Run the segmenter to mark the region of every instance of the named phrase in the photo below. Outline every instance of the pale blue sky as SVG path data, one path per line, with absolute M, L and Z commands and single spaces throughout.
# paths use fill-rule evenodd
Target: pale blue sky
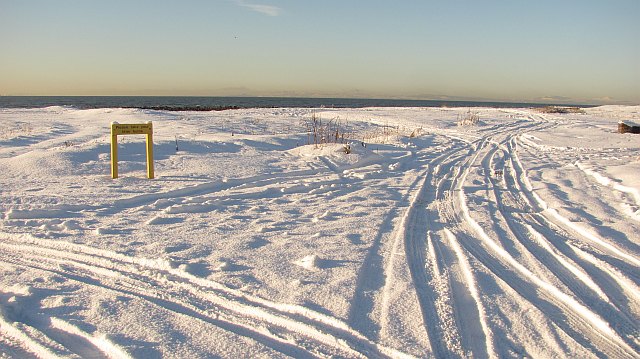
M 461 98 L 512 101 L 537 101 L 557 97 L 561 102 L 612 103 L 619 102 L 640 103 L 640 0 L 522 0 L 360 1 L 338 0 L 308 1 L 280 0 L 95 0 L 0 0 L 0 95 L 224 95 L 420 98 Z

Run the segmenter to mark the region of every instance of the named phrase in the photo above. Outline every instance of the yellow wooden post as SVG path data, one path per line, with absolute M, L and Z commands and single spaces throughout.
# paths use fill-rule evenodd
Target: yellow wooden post
M 147 163 L 147 167 L 148 179 L 154 179 L 154 174 L 153 151 L 153 126 L 151 121 L 147 122 L 149 127 L 148 131 L 146 135 L 146 145 Z
M 145 124 L 119 124 L 116 122 L 111 122 L 111 166 L 112 178 L 118 178 L 118 163 L 117 140 L 117 135 L 125 135 L 146 134 L 146 140 L 147 170 L 148 178 L 153 179 L 154 177 L 153 150 L 153 129 L 152 122 L 150 121 Z
M 119 124 L 116 122 L 112 122 L 111 125 L 111 174 L 113 179 L 118 178 L 118 160 L 117 139 L 117 135 L 116 126 Z

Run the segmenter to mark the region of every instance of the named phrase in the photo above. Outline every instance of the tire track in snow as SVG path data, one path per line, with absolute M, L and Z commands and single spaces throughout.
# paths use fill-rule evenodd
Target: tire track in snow
M 533 220 L 527 212 L 530 211 L 530 205 L 525 198 L 525 203 L 518 203 L 517 199 L 521 198 L 519 192 L 519 187 L 513 185 L 514 180 L 510 171 L 506 169 L 501 180 L 486 173 L 492 173 L 492 169 L 496 168 L 495 159 L 499 149 L 495 147 L 487 152 L 482 162 L 485 175 L 485 181 L 492 190 L 495 201 L 495 213 L 492 217 L 501 217 L 512 235 L 520 246 L 543 264 L 543 269 L 548 267 L 549 271 L 577 293 L 582 292 L 584 287 L 590 288 L 599 298 L 593 299 L 608 301 L 607 297 L 596 284 L 574 265 L 554 252 L 548 243 L 543 240 L 541 235 L 525 222 Z M 505 203 L 510 200 L 515 206 L 509 209 Z M 501 148 L 508 160 L 510 159 L 509 153 Z M 575 286 L 577 279 L 582 285 Z M 497 218 L 492 222 L 498 222 Z M 511 255 L 519 255 L 518 252 Z
M 447 307 L 443 308 L 437 305 L 443 302 L 440 298 L 444 297 L 448 299 L 448 283 L 434 283 L 426 272 L 425 257 L 427 245 L 427 233 L 428 223 L 426 209 L 426 194 L 429 183 L 429 177 L 424 172 L 423 179 L 402 219 L 396 234 L 392 254 L 400 251 L 403 246 L 409 268 L 422 313 L 422 318 L 431 347 L 433 357 L 442 357 L 461 356 L 462 350 L 458 333 L 455 327 L 453 316 Z M 381 321 L 383 324 L 387 320 L 390 303 L 390 292 L 393 285 L 394 256 L 392 256 L 385 270 L 387 281 L 383 290 L 383 309 Z
M 233 333 L 251 338 L 271 348 L 296 357 L 314 356 L 316 351 L 322 355 L 334 355 L 338 353 L 345 357 L 409 357 L 401 352 L 371 342 L 339 320 L 303 307 L 272 302 L 237 291 L 211 281 L 195 277 L 185 272 L 172 268 L 170 264 L 162 261 L 132 257 L 74 244 L 35 239 L 22 235 L 18 243 L 12 240 L 0 241 L 0 247 L 11 250 L 5 258 L 10 257 L 11 253 L 27 254 L 18 258 L 14 254 L 9 261 L 17 265 L 24 265 L 55 273 L 79 282 L 143 299 L 169 311 L 211 324 Z M 284 339 L 278 335 L 270 334 L 272 330 L 287 335 Z M 162 287 L 162 296 L 151 294 L 157 292 Z M 301 343 L 306 343 L 310 348 L 303 347 Z
M 481 321 L 477 303 L 471 304 L 475 309 L 464 309 L 470 303 L 461 298 L 474 298 L 468 286 L 455 279 L 448 268 L 458 264 L 454 251 L 433 238 L 438 236 L 434 231 L 438 226 L 430 216 L 430 207 L 438 195 L 438 190 L 446 177 L 453 173 L 460 174 L 455 170 L 457 162 L 467 160 L 471 143 L 463 146 L 457 146 L 432 159 L 429 168 L 421 175 L 422 179 L 400 223 L 392 253 L 396 253 L 403 244 L 405 255 L 422 313 L 423 322 L 430 344 L 433 357 L 456 357 L 465 356 L 469 352 L 482 357 L 493 351 L 491 342 Z M 387 279 L 383 291 L 383 309 L 381 322 L 385 323 L 389 305 L 390 292 L 393 285 L 393 276 L 395 263 L 393 255 L 385 270 Z M 438 181 L 435 177 L 435 173 L 444 173 L 443 180 Z M 479 339 L 460 334 L 476 333 L 473 337 L 483 337 Z
M 435 357 L 466 356 L 469 352 L 481 357 L 495 357 L 493 339 L 472 273 L 461 257 L 461 252 L 450 237 L 442 237 L 437 232 L 445 229 L 443 225 L 454 219 L 452 211 L 441 211 L 437 204 L 451 201 L 449 194 L 455 191 L 464 166 L 473 158 L 478 149 L 487 139 L 481 138 L 471 142 L 460 139 L 465 145 L 445 152 L 429 161 L 430 168 L 403 218 L 396 239 L 403 239 L 407 260 L 423 315 L 423 322 Z M 392 259 L 387 268 L 387 280 L 384 291 L 384 298 L 390 297 L 387 293 L 394 263 Z M 501 127 L 502 132 L 510 131 L 512 126 Z M 445 216 L 441 223 L 437 223 L 435 217 Z M 383 309 L 390 305 L 384 302 Z M 532 126 L 527 122 L 526 127 Z
M 518 156 L 517 150 L 520 146 L 518 140 L 519 136 L 513 138 L 512 142 L 510 145 L 512 162 L 516 180 L 520 183 L 519 187 L 523 189 L 520 192 L 521 197 L 530 204 L 534 211 L 534 215 L 537 219 L 537 222 L 548 228 L 554 228 L 554 231 L 563 233 L 563 237 L 569 238 L 568 243 L 575 242 L 575 239 L 584 238 L 581 234 L 574 231 L 575 225 L 572 223 L 566 224 L 569 220 L 561 216 L 556 210 L 548 211 L 547 203 L 537 194 L 527 176 L 527 172 Z M 619 249 L 612 245 L 605 246 L 605 248 L 601 248 L 597 245 L 602 242 L 598 237 L 595 244 L 588 239 L 593 237 L 592 233 L 589 237 L 585 238 L 588 244 L 597 249 L 599 248 L 606 254 L 602 255 L 596 250 L 596 253 L 590 254 L 588 258 L 595 258 L 594 255 L 598 256 L 599 267 L 605 269 L 610 273 L 616 273 L 611 277 L 623 288 L 636 298 L 640 297 L 640 289 L 629 276 L 637 278 L 637 266 L 631 266 L 626 262 L 618 260 L 615 253 L 620 253 Z M 585 253 L 585 249 L 580 249 L 576 246 L 571 246 L 580 252 Z M 607 249 L 613 249 L 614 253 L 610 253 Z M 620 273 L 620 269 L 625 269 L 624 273 Z
M 531 303 L 547 314 L 556 325 L 584 346 L 589 348 L 597 353 L 606 348 L 607 353 L 617 353 L 617 355 L 629 355 L 635 352 L 624 339 L 619 336 L 602 318 L 580 303 L 548 282 L 541 280 L 523 265 L 486 233 L 484 229 L 471 217 L 471 213 L 466 204 L 466 197 L 464 191 L 464 183 L 472 165 L 477 162 L 480 151 L 465 169 L 457 184 L 458 192 L 456 202 L 460 209 L 461 222 L 465 224 L 476 234 L 460 241 L 461 245 L 498 277 L 502 279 Z M 531 285 L 546 294 L 544 299 L 531 290 Z M 567 322 L 558 319 L 559 313 L 566 318 Z M 475 235 L 480 241 L 475 240 Z M 593 343 L 598 343 L 596 347 Z
M 629 315 L 624 300 L 618 297 L 611 300 L 605 293 L 599 285 L 571 260 L 552 248 L 551 242 L 533 228 L 529 223 L 537 220 L 523 209 L 519 208 L 514 212 L 505 209 L 504 198 L 506 194 L 514 197 L 518 196 L 518 190 L 510 185 L 514 179 L 510 177 L 510 171 L 506 171 L 502 183 L 506 184 L 506 188 L 498 190 L 499 181 L 488 175 L 487 180 L 493 190 L 499 215 L 504 218 L 509 230 L 522 246 L 526 250 L 552 275 L 559 279 L 579 302 L 590 308 L 610 326 L 616 330 L 621 338 L 632 338 L 640 328 Z M 492 167 L 498 148 L 494 147 L 488 153 L 483 162 L 486 175 Z M 628 345 L 634 346 L 633 341 L 628 341 Z M 616 302 L 622 306 L 616 306 Z
M 635 188 L 622 185 L 583 164 L 577 160 L 574 164 L 579 169 L 586 175 L 593 178 L 599 185 L 607 188 L 620 194 L 621 199 L 626 200 L 619 203 L 621 208 L 625 208 L 622 214 L 636 221 L 640 221 L 640 191 Z
M 266 328 L 260 326 L 256 327 L 246 324 L 238 324 L 230 318 L 224 318 L 220 319 L 220 315 L 216 313 L 210 313 L 192 304 L 181 303 L 179 299 L 165 293 L 161 294 L 147 294 L 154 293 L 154 288 L 142 289 L 132 289 L 130 284 L 123 286 L 116 284 L 108 284 L 97 278 L 109 274 L 108 270 L 93 270 L 98 272 L 91 275 L 85 274 L 78 274 L 79 270 L 73 265 L 69 265 L 68 260 L 49 261 L 62 268 L 48 267 L 42 263 L 48 261 L 41 259 L 30 259 L 20 260 L 15 259 L 6 261 L 21 267 L 54 273 L 67 279 L 79 283 L 84 286 L 94 287 L 121 295 L 132 297 L 143 300 L 160 309 L 168 311 L 176 315 L 214 325 L 229 332 L 252 339 L 276 351 L 293 357 L 314 358 L 318 357 L 309 351 L 292 344 L 286 338 L 282 338 L 272 333 Z M 210 312 L 212 308 L 208 308 Z
M 451 247 L 454 251 L 458 261 L 462 269 L 467 289 L 473 299 L 475 306 L 476 304 L 479 318 L 477 320 L 481 326 L 482 332 L 485 336 L 484 342 L 486 345 L 486 351 L 481 351 L 477 350 L 472 352 L 479 357 L 497 357 L 495 350 L 494 343 L 493 334 L 489 326 L 486 316 L 486 312 L 479 293 L 477 283 L 473 272 L 468 262 L 468 259 L 459 244 L 455 236 L 452 232 L 445 228 L 444 231 Z M 472 331 L 466 336 L 471 338 L 480 336 L 480 331 Z M 475 313 L 467 311 L 473 317 Z M 470 329 L 463 325 L 460 326 L 466 329 Z M 466 318 L 465 323 L 470 322 Z M 478 341 L 483 340 L 479 337 Z
M 493 334 L 487 322 L 484 306 L 478 294 L 477 285 L 467 259 L 461 250 L 454 235 L 448 227 L 452 229 L 457 227 L 452 199 L 458 181 L 466 164 L 484 140 L 480 139 L 474 142 L 470 151 L 465 156 L 444 162 L 438 163 L 438 171 L 433 173 L 434 177 L 434 186 L 433 202 L 429 215 L 430 227 L 435 232 L 429 237 L 430 243 L 432 268 L 424 267 L 433 273 L 433 283 L 446 283 L 446 291 L 441 293 L 442 298 L 438 299 L 438 310 L 445 312 L 452 312 L 463 350 L 460 356 L 496 357 L 494 346 Z M 435 179 L 438 175 L 442 177 L 439 180 Z M 439 222 L 434 218 L 440 218 Z
M 16 323 L 6 319 L 2 313 L 0 314 L 0 333 L 11 338 L 20 343 L 20 350 L 39 358 L 51 358 L 72 357 L 73 353 L 63 348 L 57 347 L 49 340 L 42 334 L 30 326 L 23 323 Z
M 606 277 L 605 281 L 615 281 L 620 287 L 628 292 L 632 298 L 635 297 L 640 298 L 640 289 L 626 277 L 620 273 L 614 274 L 617 270 L 613 269 L 609 263 L 598 259 L 571 244 L 572 240 L 569 233 L 545 216 L 543 211 L 538 208 L 538 212 L 530 214 L 531 218 L 529 224 L 532 228 L 534 232 L 544 233 L 542 237 L 553 237 L 549 241 L 549 245 L 553 244 L 555 249 L 559 251 L 565 256 L 569 258 L 575 263 L 581 262 L 580 266 L 584 269 L 591 267 L 598 273 L 604 273 L 604 276 L 600 274 L 596 274 L 592 271 L 589 271 L 591 278 L 595 278 L 602 279 Z M 517 154 L 517 136 L 513 136 L 509 142 L 510 155 L 509 158 L 514 173 L 509 175 L 515 188 L 523 201 L 531 208 L 535 208 L 537 204 L 533 204 L 531 199 L 534 195 L 530 183 L 526 177 L 526 173 Z M 607 290 L 603 291 L 611 297 L 612 287 L 608 286 Z M 581 258 L 588 258 L 581 261 Z
M 143 300 L 163 310 L 171 312 L 175 315 L 181 316 L 213 325 L 234 334 L 251 339 L 281 353 L 294 357 L 310 358 L 319 357 L 311 350 L 291 343 L 292 337 L 283 337 L 285 331 L 271 329 L 266 326 L 257 325 L 253 323 L 243 323 L 236 318 L 226 316 L 214 311 L 215 307 L 184 303 L 185 298 L 179 298 L 167 293 L 157 294 L 147 294 L 155 292 L 153 288 L 145 290 L 131 288 L 131 283 L 124 286 L 107 284 L 91 276 L 77 274 L 78 270 L 72 265 L 62 269 L 47 268 L 38 261 L 26 265 L 15 262 L 15 265 L 42 270 L 57 274 L 70 280 L 78 282 L 83 285 L 96 287 L 122 295 L 133 297 Z M 109 273 L 104 269 L 94 276 L 104 275 Z M 58 265 L 64 266 L 68 261 L 58 261 Z
M 609 320 L 610 324 L 620 332 L 631 332 L 627 337 L 638 339 L 638 325 L 633 318 L 640 315 L 640 288 L 616 268 L 607 261 L 598 258 L 573 244 L 574 240 L 571 235 L 545 216 L 543 211 L 538 213 L 527 213 L 523 215 L 527 220 L 524 224 L 530 237 L 541 246 L 545 248 L 579 278 L 608 302 L 604 309 L 598 306 L 594 307 L 601 311 L 616 311 L 610 316 L 621 320 Z M 526 173 L 517 155 L 517 136 L 513 136 L 509 141 L 510 159 L 514 173 L 509 175 L 514 186 L 521 198 L 531 209 L 536 205 L 530 203 L 531 193 L 526 188 L 531 186 L 526 180 Z M 602 316 L 609 318 L 608 313 Z M 613 309 L 608 308 L 609 304 Z
M 625 263 L 630 263 L 636 268 L 640 267 L 640 259 L 633 255 L 628 253 L 609 241 L 606 240 L 583 225 L 572 221 L 563 215 L 556 209 L 549 206 L 548 203 L 537 194 L 526 175 L 521 177 L 524 182 L 526 190 L 525 194 L 529 197 L 530 202 L 535 205 L 535 209 L 547 218 L 551 222 L 569 232 L 575 234 L 578 238 L 582 238 L 588 243 L 610 256 Z M 522 173 L 524 173 L 524 167 L 520 161 L 519 158 L 515 157 L 516 164 L 522 169 Z
M 464 177 L 462 181 L 455 181 L 459 183 L 452 183 L 451 185 L 452 191 L 457 190 L 455 189 L 461 190 L 464 183 Z M 465 175 L 465 177 L 472 164 L 476 161 L 477 157 L 477 154 L 476 156 L 470 164 L 467 164 L 466 168 L 464 168 Z M 470 239 L 467 240 L 474 240 L 469 237 L 465 237 Z M 525 287 L 523 284 L 522 288 L 525 289 Z M 483 143 L 480 147 L 484 146 L 484 144 Z M 568 326 L 569 330 L 571 330 L 570 326 L 569 328 Z M 506 277 L 509 278 L 508 274 Z M 464 223 L 464 220 L 461 222 Z M 500 276 L 497 277 L 501 278 Z M 531 298 L 530 296 L 529 299 Z M 597 348 L 596 351 L 597 353 Z
M 357 304 L 352 306 L 348 316 L 348 322 L 356 329 L 366 336 L 373 340 L 379 339 L 380 331 L 380 324 L 374 321 L 373 314 L 376 310 L 376 296 L 382 289 L 385 285 L 384 260 L 386 247 L 383 238 L 385 234 L 392 231 L 392 222 L 398 215 L 398 210 L 396 206 L 387 213 L 387 214 L 381 225 L 381 228 L 388 228 L 388 231 L 380 230 L 375 237 L 369 250 L 358 273 L 358 278 L 356 282 L 356 287 L 352 302 Z M 409 195 L 414 191 L 420 179 L 417 175 L 415 181 L 410 185 L 406 194 L 402 197 L 401 202 L 405 202 L 409 199 Z
M 152 203 L 158 200 L 185 197 L 199 196 L 234 189 L 244 189 L 258 187 L 264 187 L 265 185 L 277 183 L 285 179 L 291 179 L 296 178 L 305 179 L 311 176 L 315 176 L 327 171 L 325 168 L 318 170 L 302 170 L 282 174 L 262 175 L 225 181 L 203 183 L 198 185 L 157 193 L 153 193 L 138 195 L 132 197 L 115 200 L 110 206 L 97 210 L 98 213 L 104 215 L 111 215 L 122 211 L 128 209 L 139 207 Z
M 14 296 L 10 302 L 0 303 L 0 332 L 20 342 L 24 348 L 25 353 L 30 353 L 39 357 L 100 358 L 124 359 L 131 358 L 124 350 L 103 336 L 93 336 L 83 331 L 77 327 L 59 318 L 47 316 L 38 312 L 40 307 L 31 300 L 18 299 Z
M 377 233 L 358 273 L 355 292 L 351 302 L 357 304 L 352 306 L 348 316 L 348 322 L 361 332 L 371 339 L 380 340 L 380 331 L 385 331 L 389 312 L 387 307 L 388 303 L 388 287 L 393 285 L 393 276 L 390 269 L 393 265 L 393 260 L 399 251 L 403 252 L 399 247 L 399 243 L 393 223 L 400 214 L 401 205 L 389 210 Z M 409 202 L 411 196 L 416 190 L 422 179 L 416 172 L 429 161 L 424 158 L 431 156 L 442 156 L 442 153 L 449 153 L 451 144 L 460 141 L 456 140 L 437 147 L 425 153 L 410 152 L 395 159 L 400 161 L 395 164 L 394 168 L 405 168 L 405 182 L 411 182 L 399 203 Z M 388 234 L 391 239 L 384 239 Z
M 396 268 L 395 254 L 403 242 L 407 259 L 423 315 L 423 322 L 435 356 L 462 356 L 464 351 L 471 352 L 481 356 L 488 356 L 493 350 L 492 336 L 486 322 L 483 306 L 473 294 L 475 284 L 467 281 L 473 277 L 466 274 L 460 275 L 461 279 L 457 279 L 446 269 L 454 265 L 463 266 L 461 260 L 456 260 L 455 249 L 442 245 L 438 233 L 426 229 L 443 227 L 430 218 L 427 226 L 428 213 L 425 207 L 435 201 L 449 201 L 447 194 L 453 192 L 455 181 L 450 178 L 452 173 L 460 177 L 460 162 L 468 161 L 482 141 L 478 140 L 470 141 L 452 137 L 453 142 L 464 144 L 439 154 L 427 161 L 432 168 L 428 170 L 414 198 L 403 216 L 385 269 L 382 308 L 380 322 L 384 333 L 390 310 L 390 292 L 394 285 L 394 273 L 402 271 Z M 527 122 L 500 127 L 501 132 L 511 131 L 514 127 L 521 128 L 532 127 L 538 125 Z M 469 333 L 484 333 L 484 338 L 479 340 Z M 469 303 L 474 302 L 475 310 L 465 310 Z M 451 187 L 443 192 L 441 188 L 448 183 Z M 472 298 L 470 302 L 463 302 L 460 297 Z M 455 302 L 453 306 L 449 303 L 452 296 Z M 451 296 L 452 287 L 457 295 Z M 443 177 L 436 181 L 436 174 Z M 444 223 L 453 215 L 449 214 Z M 460 327 L 465 335 L 460 334 Z M 427 199 L 426 192 L 430 192 Z

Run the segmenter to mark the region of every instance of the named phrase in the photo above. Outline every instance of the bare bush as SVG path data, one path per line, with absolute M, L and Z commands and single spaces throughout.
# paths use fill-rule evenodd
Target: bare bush
M 307 135 L 307 144 L 314 144 L 317 148 L 317 146 L 329 143 L 345 143 L 347 137 L 342 122 L 339 118 L 335 118 L 328 121 L 324 121 L 313 112 L 311 119 L 302 121 L 302 125 L 305 127 Z
M 418 136 L 422 133 L 422 127 L 420 127 L 415 129 L 410 133 L 409 138 L 414 138 Z
M 0 127 L 0 138 L 4 139 L 8 139 L 20 136 L 26 136 L 31 135 L 33 130 L 32 126 L 28 123 L 17 123 L 11 126 Z
M 479 121 L 479 115 L 476 113 L 472 113 L 470 108 L 463 118 L 458 117 L 457 126 L 462 126 L 477 125 Z

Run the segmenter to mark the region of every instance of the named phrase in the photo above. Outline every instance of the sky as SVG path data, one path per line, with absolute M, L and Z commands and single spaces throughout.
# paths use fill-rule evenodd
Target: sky
M 349 97 L 547 102 L 640 104 L 640 0 L 442 0 L 388 1 L 323 0 L 319 1 L 267 0 L 0 0 L 0 95 L 80 95 L 242 96 Z

